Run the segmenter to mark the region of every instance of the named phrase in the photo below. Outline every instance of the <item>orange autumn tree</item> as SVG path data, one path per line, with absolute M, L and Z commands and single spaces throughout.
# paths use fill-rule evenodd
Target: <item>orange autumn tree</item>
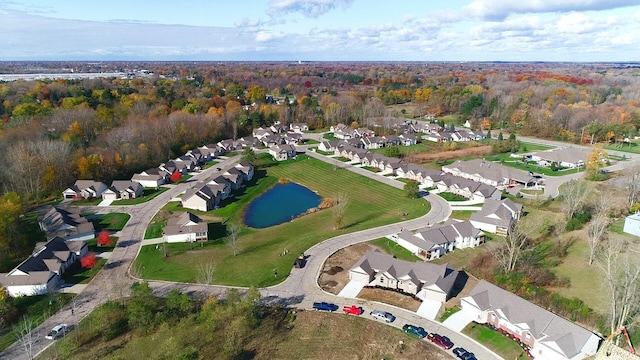
M 81 265 L 83 268 L 87 268 L 89 269 L 95 267 L 97 264 L 97 257 L 95 253 L 91 252 L 88 252 L 81 260 Z

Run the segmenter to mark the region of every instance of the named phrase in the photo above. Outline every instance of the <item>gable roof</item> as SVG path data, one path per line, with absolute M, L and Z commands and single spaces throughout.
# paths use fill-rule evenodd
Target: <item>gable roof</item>
M 554 343 L 561 352 L 568 358 L 577 355 L 594 333 L 576 324 L 542 308 L 522 298 L 484 280 L 480 280 L 468 296 L 481 311 L 493 311 L 512 324 L 516 324 L 522 328 L 526 328 L 535 338 L 544 343 Z
M 188 211 L 183 213 L 176 217 L 169 218 L 167 225 L 164 230 L 165 235 L 175 235 L 187 233 L 203 232 L 207 232 L 208 228 L 207 223 L 203 221 L 200 217 Z
M 42 208 L 38 220 L 41 229 L 45 232 L 47 239 L 52 239 L 56 237 L 65 237 L 79 234 L 92 233 L 95 231 L 93 224 L 80 214 L 80 209 L 71 207 L 67 208 L 64 208 L 60 206 L 46 206 Z

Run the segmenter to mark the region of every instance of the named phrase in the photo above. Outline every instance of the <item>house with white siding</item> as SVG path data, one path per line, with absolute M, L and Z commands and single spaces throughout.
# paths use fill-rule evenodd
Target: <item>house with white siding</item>
M 188 242 L 207 241 L 208 237 L 208 224 L 199 217 L 192 213 L 187 211 L 182 213 L 178 216 L 169 219 L 167 225 L 164 229 L 164 234 L 166 241 L 170 243 L 179 242 Z

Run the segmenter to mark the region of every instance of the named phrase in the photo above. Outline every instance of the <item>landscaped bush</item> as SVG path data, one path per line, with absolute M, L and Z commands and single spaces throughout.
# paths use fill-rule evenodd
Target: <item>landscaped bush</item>
M 581 211 L 583 212 L 576 213 L 573 218 L 568 221 L 566 225 L 566 229 L 567 231 L 571 231 L 580 229 L 587 223 L 591 220 L 591 213 L 587 211 Z

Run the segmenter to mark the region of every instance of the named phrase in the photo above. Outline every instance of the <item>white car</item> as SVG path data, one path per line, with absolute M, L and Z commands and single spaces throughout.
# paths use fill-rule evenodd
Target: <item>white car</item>
M 72 329 L 66 324 L 59 324 L 52 328 L 52 329 L 45 337 L 46 339 L 55 340 L 66 335 L 66 333 L 70 331 Z

